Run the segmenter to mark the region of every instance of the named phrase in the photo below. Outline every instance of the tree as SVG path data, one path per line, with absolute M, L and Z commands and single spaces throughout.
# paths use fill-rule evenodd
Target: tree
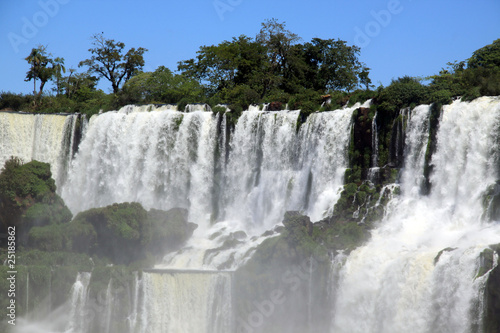
M 200 47 L 196 59 L 191 59 L 179 63 L 178 70 L 184 75 L 204 83 L 206 89 L 209 95 L 222 94 L 227 90 L 231 90 L 236 86 L 244 84 L 252 87 L 252 89 L 262 89 L 262 84 L 259 79 L 259 74 L 263 72 L 266 65 L 266 59 L 265 50 L 263 46 L 243 35 L 230 41 L 225 41 L 217 45 L 205 46 Z
M 30 53 L 25 59 L 30 65 L 30 68 L 26 75 L 25 81 L 34 81 L 34 89 L 33 94 L 36 100 L 37 96 L 39 98 L 42 94 L 45 83 L 50 80 L 54 74 L 54 60 L 48 57 L 52 56 L 46 52 L 46 46 L 40 45 L 36 48 L 33 48 Z M 37 79 L 40 80 L 39 91 L 37 95 L 36 88 L 36 83 Z M 49 67 L 47 66 L 52 65 Z
M 302 39 L 296 34 L 286 29 L 286 22 L 280 23 L 274 18 L 273 18 L 261 23 L 262 27 L 256 37 L 256 41 L 266 48 L 270 69 L 264 72 L 264 74 L 268 74 L 264 77 L 264 94 L 269 90 L 271 90 L 281 85 L 285 78 L 290 78 L 292 70 L 292 59 L 297 59 L 293 57 L 292 47 Z
M 81 96 L 86 94 L 83 92 L 92 92 L 96 91 L 96 87 L 98 78 L 88 73 L 76 73 L 76 69 L 70 68 L 69 71 L 69 75 L 61 80 L 61 87 L 64 91 L 64 93 L 68 98 L 72 98 L 81 99 Z
M 64 58 L 63 58 L 58 57 L 53 60 L 54 75 L 56 87 L 55 89 L 56 93 L 56 95 L 60 95 L 62 92 L 63 86 L 62 77 L 62 73 L 66 73 L 66 69 L 64 66 Z
M 138 49 L 132 48 L 124 54 L 125 43 L 121 42 L 116 42 L 112 39 L 105 39 L 102 34 L 95 34 L 92 38 L 92 45 L 95 47 L 88 50 L 92 55 L 90 58 L 80 62 L 79 67 L 84 66 L 88 66 L 89 73 L 95 73 L 111 82 L 113 93 L 118 93 L 120 89 L 121 84 L 127 82 L 131 77 L 140 72 L 145 63 L 143 56 L 147 49 L 140 47 Z
M 356 46 L 349 46 L 346 42 L 341 40 L 313 38 L 311 42 L 305 44 L 306 61 L 311 68 L 309 81 L 314 82 L 314 88 L 318 90 L 324 90 L 328 89 L 339 90 L 352 90 L 361 83 L 368 87 L 372 83 L 368 76 L 369 72 L 369 68 L 359 61 L 358 57 L 360 52 L 360 48 Z
M 287 66 L 287 62 L 290 50 L 294 44 L 301 40 L 299 36 L 286 29 L 286 22 L 280 23 L 274 18 L 261 23 L 262 27 L 256 38 L 257 42 L 266 47 L 270 62 L 273 69 L 279 72 L 283 72 Z
M 483 47 L 477 50 L 473 53 L 472 57 L 468 59 L 468 68 L 480 68 L 478 67 L 491 68 L 500 67 L 500 39 L 497 39 L 491 44 Z
M 203 97 L 203 90 L 199 82 L 192 78 L 177 74 L 172 73 L 167 67 L 160 66 L 153 72 L 144 72 L 137 75 L 124 84 L 122 91 L 123 96 L 129 103 L 177 103 L 182 99 L 186 99 L 192 102 L 199 102 Z

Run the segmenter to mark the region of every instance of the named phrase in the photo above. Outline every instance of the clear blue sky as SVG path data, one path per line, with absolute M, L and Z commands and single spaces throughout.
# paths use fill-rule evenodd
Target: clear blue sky
M 23 81 L 29 66 L 24 59 L 33 47 L 43 44 L 54 57 L 63 57 L 67 68 L 78 68 L 78 62 L 89 57 L 90 38 L 93 34 L 104 32 L 105 37 L 124 42 L 127 47 L 144 47 L 150 50 L 145 55 L 145 71 L 154 71 L 160 64 L 176 71 L 178 61 L 194 58 L 200 46 L 216 44 L 243 34 L 252 37 L 258 33 L 264 19 L 275 18 L 286 23 L 287 28 L 302 37 L 304 43 L 315 37 L 340 39 L 361 46 L 361 60 L 371 68 L 371 77 L 374 84 L 388 85 L 392 79 L 405 75 L 426 76 L 438 73 L 450 61 L 468 59 L 473 51 L 500 38 L 500 0 L 320 0 L 316 1 L 276 0 L 193 0 L 189 1 L 151 0 L 134 1 L 128 0 L 0 0 L 0 91 L 7 91 L 28 93 L 32 92 L 32 83 Z M 110 92 L 110 85 L 103 78 L 98 86 L 106 92 Z

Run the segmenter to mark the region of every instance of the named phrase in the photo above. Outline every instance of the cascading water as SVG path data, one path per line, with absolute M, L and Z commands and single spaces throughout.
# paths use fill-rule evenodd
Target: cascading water
M 378 163 L 379 157 L 379 142 L 378 138 L 377 117 L 377 113 L 375 113 L 375 114 L 372 121 L 372 129 L 371 127 L 372 135 L 372 148 L 371 167 L 368 172 L 368 176 L 367 177 L 370 182 L 375 183 L 375 179 L 377 175 L 380 170 Z
M 201 201 L 200 197 L 210 198 L 213 181 L 215 150 L 217 146 L 217 121 L 211 113 L 197 112 L 189 113 L 171 112 L 122 112 L 110 112 L 91 118 L 85 137 L 80 146 L 70 172 L 68 185 L 62 189 L 62 196 L 70 209 L 75 213 L 92 207 L 104 206 L 115 202 L 138 201 L 148 208 L 168 209 L 174 207 L 183 207 L 190 208 L 190 219 L 203 222 L 210 215 L 211 207 L 209 200 Z
M 90 322 L 86 315 L 88 313 L 85 308 L 87 304 L 88 296 L 88 288 L 90 281 L 91 273 L 85 272 L 81 272 L 83 273 L 78 273 L 76 281 L 72 287 L 70 299 L 71 311 L 69 315 L 69 324 L 65 332 L 70 333 L 82 333 L 86 332 L 86 328 Z
M 225 137 L 227 118 L 207 112 L 160 112 L 128 107 L 116 112 L 108 112 L 92 118 L 72 165 L 67 184 L 62 191 L 62 197 L 74 213 L 93 207 L 103 206 L 116 202 L 137 201 L 147 208 L 168 209 L 174 207 L 188 208 L 190 220 L 199 225 L 183 257 L 173 253 L 166 261 L 165 266 L 179 268 L 236 268 L 249 249 L 261 242 L 262 238 L 247 239 L 237 254 L 219 255 L 212 253 L 213 260 L 206 261 L 205 250 L 220 248 L 228 237 L 239 231 L 242 237 L 259 235 L 280 223 L 286 210 L 300 210 L 311 216 L 312 220 L 318 220 L 330 214 L 342 188 L 344 171 L 347 167 L 346 147 L 348 143 L 352 113 L 360 104 L 350 108 L 311 115 L 297 133 L 298 111 L 267 112 L 263 111 L 245 111 L 238 120 L 228 142 Z M 223 236 L 207 238 L 217 233 Z M 212 226 L 214 219 L 219 222 Z
M 500 227 L 482 221 L 482 196 L 489 185 L 494 184 L 498 170 L 495 164 L 498 152 L 496 128 L 500 119 L 500 102 L 494 98 L 481 98 L 469 103 L 457 102 L 444 108 L 437 136 L 437 149 L 432 159 L 434 171 L 431 177 L 432 193 L 425 197 L 419 195 L 419 187 L 422 178 L 424 157 L 428 135 L 426 129 L 428 107 L 422 106 L 412 111 L 406 134 L 407 149 L 402 179 L 402 195 L 394 199 L 387 216 L 373 233 L 370 242 L 351 253 L 340 273 L 331 332 L 469 332 L 481 327 L 481 314 L 473 306 L 482 303 L 482 290 L 487 276 L 478 276 L 480 253 L 490 244 L 499 243 Z
M 189 220 L 199 225 L 192 238 L 180 252 L 169 254 L 158 268 L 172 268 L 176 270 L 150 272 L 137 276 L 133 289 L 128 323 L 130 332 L 230 332 L 234 330 L 232 302 L 232 273 L 223 271 L 189 272 L 184 269 L 234 269 L 247 259 L 252 249 L 266 238 L 259 235 L 281 222 L 284 212 L 288 210 L 302 210 L 316 221 L 330 214 L 342 188 L 344 171 L 347 167 L 346 149 L 348 145 L 352 113 L 358 106 L 311 115 L 297 132 L 298 111 L 267 112 L 263 111 L 245 111 L 238 120 L 229 136 L 225 135 L 229 125 L 227 117 L 199 111 L 185 113 L 145 108 L 126 107 L 117 112 L 107 112 L 91 119 L 72 165 L 67 184 L 62 191 L 62 197 L 73 212 L 124 201 L 138 201 L 147 208 L 168 209 L 174 207 L 183 207 L 189 210 Z M 113 296 L 106 293 L 106 304 L 99 318 L 101 330 L 115 332 L 111 311 L 114 305 Z M 224 247 L 228 240 L 238 244 L 233 248 Z
M 138 283 L 138 293 L 144 294 L 137 305 L 137 313 L 134 313 L 135 319 L 131 324 L 130 331 L 141 333 L 181 332 L 220 333 L 233 332 L 232 283 L 231 273 L 196 272 L 170 271 L 159 273 L 143 273 L 142 279 Z
M 148 208 L 168 209 L 174 207 L 188 208 L 189 216 L 199 227 L 182 252 L 170 254 L 160 266 L 178 269 L 135 273 L 134 283 L 124 289 L 128 302 L 120 311 L 126 311 L 127 321 L 118 323 L 119 296 L 115 298 L 113 280 L 109 280 L 97 312 L 99 330 L 110 332 L 233 332 L 235 327 L 235 311 L 233 304 L 233 273 L 225 271 L 190 271 L 184 269 L 235 269 L 247 259 L 253 248 L 265 239 L 261 234 L 279 224 L 286 210 L 300 210 L 316 221 L 330 214 L 342 188 L 352 113 L 356 107 L 311 114 L 297 132 L 298 111 L 269 112 L 256 110 L 244 112 L 227 137 L 231 125 L 228 117 L 200 111 L 181 113 L 166 107 L 127 107 L 117 112 L 107 112 L 91 119 L 72 166 L 61 194 L 73 212 L 123 201 L 138 201 Z M 498 98 L 482 98 L 469 103 L 455 102 L 444 109 L 437 136 L 436 151 L 432 157 L 431 192 L 427 197 L 421 194 L 429 135 L 430 106 L 424 105 L 403 113 L 394 137 L 403 151 L 395 150 L 395 157 L 404 159 L 400 182 L 383 188 L 400 188 L 402 194 L 391 198 L 383 218 L 368 243 L 347 255 L 339 254 L 334 258 L 328 291 L 333 297 L 331 332 L 457 332 L 482 331 L 482 295 L 487 274 L 479 274 L 482 251 L 490 244 L 498 243 L 500 228 L 482 221 L 484 192 L 497 181 L 498 140 L 496 131 L 500 124 L 500 103 Z M 73 139 L 76 119 L 28 115 L 9 116 L 0 112 L 2 159 L 18 154 L 24 159 L 35 158 L 56 164 L 72 155 Z M 92 332 L 88 316 L 88 302 L 90 273 L 79 273 L 71 292 L 69 316 L 60 330 L 50 327 L 45 331 Z M 314 329 L 312 266 L 311 263 L 306 295 L 308 328 Z M 20 133 L 26 133 L 21 150 L 12 144 Z M 53 168 L 59 180 L 63 167 Z M 52 149 L 32 144 L 41 140 Z M 238 244 L 233 248 L 225 248 L 226 241 Z
M 63 115 L 31 114 L 7 112 L 0 112 L 0 168 L 4 166 L 5 161 L 14 156 L 21 158 L 24 162 L 28 162 L 32 160 L 37 160 L 43 162 L 50 163 L 52 175 L 56 182 L 58 189 L 62 186 L 66 178 L 67 171 L 73 152 L 73 146 L 78 118 L 78 115 Z

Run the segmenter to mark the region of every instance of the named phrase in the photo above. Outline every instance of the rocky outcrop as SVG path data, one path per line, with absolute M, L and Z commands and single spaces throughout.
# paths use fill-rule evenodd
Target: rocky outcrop
M 73 216 L 62 200 L 55 192 L 56 188 L 55 182 L 52 178 L 49 164 L 36 161 L 23 164 L 21 160 L 13 157 L 6 162 L 0 174 L 0 234 L 6 234 L 9 226 L 16 227 L 17 245 L 26 245 L 27 235 L 30 229 L 35 226 L 43 226 L 51 224 L 59 224 L 69 222 Z
M 490 270 L 485 290 L 485 298 L 484 302 L 485 306 L 483 324 L 483 331 L 486 333 L 496 333 L 500 332 L 500 318 L 498 314 L 500 314 L 500 267 L 498 262 L 496 263 L 493 262 L 494 259 L 493 252 L 496 252 L 497 258 L 500 253 L 500 244 L 490 246 L 491 250 L 487 248 L 487 254 L 483 250 L 482 259 L 484 258 L 487 260 L 482 260 L 482 267 L 480 267 L 480 274 L 482 269 L 482 271 L 486 272 Z M 495 263 L 496 265 L 491 271 L 491 269 Z

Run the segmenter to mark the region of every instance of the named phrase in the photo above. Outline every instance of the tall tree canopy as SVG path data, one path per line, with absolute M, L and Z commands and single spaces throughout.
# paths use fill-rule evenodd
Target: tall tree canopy
M 95 47 L 88 49 L 92 55 L 90 58 L 80 62 L 79 67 L 84 66 L 88 66 L 89 73 L 96 73 L 99 77 L 103 77 L 111 82 L 113 93 L 118 93 L 122 83 L 126 82 L 134 75 L 140 72 L 145 63 L 143 56 L 147 49 L 140 47 L 138 49 L 132 48 L 124 53 L 125 44 L 122 42 L 116 42 L 112 39 L 107 39 L 101 34 L 95 34 L 92 38 L 92 45 Z
M 483 47 L 477 50 L 473 53 L 472 57 L 468 59 L 468 67 L 471 68 L 480 68 L 478 67 L 491 68 L 500 67 L 500 39 L 497 39 L 491 44 Z
M 360 48 L 356 46 L 350 46 L 344 41 L 340 40 L 313 38 L 311 42 L 305 44 L 306 61 L 313 70 L 310 74 L 308 81 L 313 83 L 315 89 L 320 90 L 326 89 L 339 90 L 352 90 L 360 84 L 369 85 L 371 82 L 368 77 L 368 73 L 369 69 L 362 63 L 358 59 Z
M 196 58 L 180 62 L 178 68 L 180 72 L 203 83 L 209 96 L 218 96 L 222 102 L 231 102 L 235 95 L 245 95 L 245 101 L 268 99 L 301 93 L 308 89 L 325 93 L 328 89 L 350 91 L 361 85 L 370 87 L 369 70 L 359 59 L 360 48 L 348 45 L 345 41 L 329 39 L 325 40 L 314 38 L 310 43 L 300 44 L 301 38 L 287 29 L 285 24 L 272 19 L 264 22 L 260 31 L 254 39 L 243 35 L 237 38 L 214 45 L 200 47 Z
M 217 94 L 241 84 L 248 84 L 258 89 L 258 80 L 256 77 L 262 70 L 265 63 L 265 49 L 258 43 L 252 40 L 248 37 L 243 35 L 237 38 L 235 36 L 232 41 L 225 41 L 216 45 L 200 47 L 196 59 L 190 59 L 179 63 L 178 69 L 187 76 L 201 81 L 205 86 L 209 95 Z

